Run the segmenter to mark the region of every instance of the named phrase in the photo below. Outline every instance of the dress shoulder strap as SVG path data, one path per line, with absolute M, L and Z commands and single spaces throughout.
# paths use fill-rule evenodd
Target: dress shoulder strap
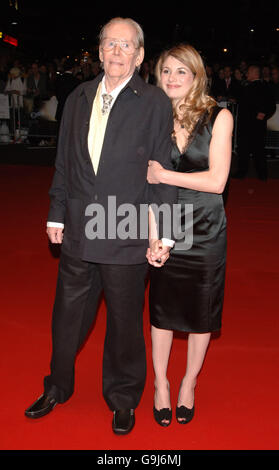
M 212 132 L 213 126 L 217 116 L 218 116 L 219 113 L 223 108 L 217 105 L 213 108 L 213 110 L 209 119 L 207 126 L 209 130 L 211 134 Z
M 215 120 L 219 113 L 223 108 L 217 105 L 217 106 L 214 107 L 213 110 L 210 120 L 212 124 L 213 127 Z

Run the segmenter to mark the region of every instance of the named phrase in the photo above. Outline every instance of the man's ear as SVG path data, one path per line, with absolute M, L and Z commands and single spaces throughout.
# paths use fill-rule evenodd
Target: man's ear
M 103 52 L 100 46 L 99 49 L 99 58 L 102 63 L 103 63 Z
M 144 57 L 144 48 L 142 47 L 140 47 L 138 55 L 136 61 L 136 66 L 138 67 L 142 64 Z

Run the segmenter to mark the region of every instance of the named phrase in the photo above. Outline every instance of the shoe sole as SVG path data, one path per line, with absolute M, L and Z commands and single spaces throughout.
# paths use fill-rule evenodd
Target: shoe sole
M 54 409 L 57 404 L 56 402 L 50 409 L 49 407 L 44 410 L 42 410 L 38 412 L 31 412 L 25 411 L 25 415 L 27 418 L 36 419 L 40 418 L 47 415 L 48 414 Z
M 134 427 L 135 423 L 135 419 L 134 417 L 133 422 L 131 426 L 128 430 L 124 429 L 118 429 L 113 427 L 113 426 L 112 424 L 113 431 L 115 434 L 120 435 L 125 435 L 131 432 Z M 113 422 L 114 424 L 114 421 Z
M 134 426 L 133 426 L 128 430 L 119 430 L 113 429 L 113 432 L 117 435 L 126 435 L 131 432 Z

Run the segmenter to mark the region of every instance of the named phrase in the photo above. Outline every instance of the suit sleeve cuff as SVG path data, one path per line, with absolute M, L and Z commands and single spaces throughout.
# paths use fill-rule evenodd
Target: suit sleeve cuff
M 175 241 L 165 238 L 162 238 L 162 241 L 163 245 L 171 247 L 173 247 L 175 243 Z
M 47 223 L 47 227 L 53 227 L 60 228 L 64 228 L 64 224 L 61 223 L 48 221 Z

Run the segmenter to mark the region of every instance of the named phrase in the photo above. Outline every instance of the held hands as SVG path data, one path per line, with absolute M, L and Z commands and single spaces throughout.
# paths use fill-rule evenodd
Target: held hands
M 158 184 L 161 182 L 160 177 L 161 173 L 163 170 L 163 168 L 159 162 L 152 160 L 151 159 L 148 163 L 148 167 L 147 180 L 150 184 Z
M 48 236 L 51 243 L 60 244 L 62 244 L 63 238 L 63 228 L 51 227 L 47 227 L 47 228 L 46 232 Z
M 150 246 L 147 250 L 146 257 L 149 263 L 155 267 L 162 267 L 165 263 L 169 257 L 170 246 L 164 246 L 161 240 L 151 240 L 150 242 Z

